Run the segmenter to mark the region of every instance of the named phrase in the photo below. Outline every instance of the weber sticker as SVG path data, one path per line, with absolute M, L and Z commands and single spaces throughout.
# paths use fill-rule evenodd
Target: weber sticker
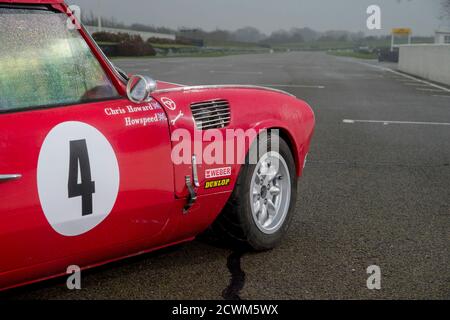
M 205 189 L 211 189 L 223 187 L 229 186 L 231 182 L 231 179 L 227 178 L 228 179 L 217 180 L 211 181 L 207 181 L 205 184 Z
M 231 176 L 231 172 L 232 168 L 230 167 L 224 167 L 226 168 L 222 168 L 210 169 L 205 171 L 205 178 L 208 179 L 212 179 L 216 178 L 227 177 Z

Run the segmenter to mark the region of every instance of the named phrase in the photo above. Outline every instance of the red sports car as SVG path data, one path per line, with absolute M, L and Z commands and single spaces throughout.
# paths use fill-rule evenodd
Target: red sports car
M 157 81 L 138 75 L 129 77 L 111 63 L 61 0 L 0 0 L 0 290 L 6 289 L 66 274 L 68 266 L 75 265 L 84 269 L 190 240 L 209 228 L 238 244 L 257 250 L 267 250 L 276 246 L 286 232 L 295 210 L 298 177 L 301 176 L 314 128 L 314 114 L 306 103 L 285 92 L 254 86 L 183 86 Z

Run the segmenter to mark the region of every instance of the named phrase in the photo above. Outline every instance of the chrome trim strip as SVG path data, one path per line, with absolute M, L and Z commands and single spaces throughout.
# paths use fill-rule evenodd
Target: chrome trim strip
M 196 119 L 196 123 L 197 121 L 201 123 L 201 127 L 203 128 L 206 123 L 206 126 L 209 126 L 213 124 L 217 124 L 218 121 L 226 123 L 230 121 L 232 116 L 228 115 L 225 117 L 221 117 L 218 119 L 216 118 L 209 120 L 204 121 L 203 119 L 197 120 L 199 119 Z
M 4 181 L 15 180 L 22 178 L 22 175 L 18 174 L 0 174 L 0 181 Z
M 227 105 L 228 106 L 216 107 L 217 108 L 210 107 L 206 107 L 202 108 L 192 109 L 192 113 L 196 115 L 207 114 L 213 113 L 216 112 L 224 112 L 229 111 L 229 106 Z
M 223 119 L 222 117 L 230 117 L 230 112 L 224 112 L 222 113 L 217 113 L 216 115 L 212 114 L 202 114 L 202 116 L 196 117 L 195 121 L 202 121 L 206 119 L 221 117 L 220 118 Z
M 81 27 L 81 28 L 87 36 L 89 40 L 94 46 L 108 65 L 113 73 L 118 77 L 121 82 L 125 85 L 128 83 L 128 79 L 126 79 L 119 73 L 114 65 L 110 59 L 105 55 L 103 51 L 98 44 L 93 38 L 89 31 L 85 27 L 81 22 L 79 22 Z M 117 92 L 117 88 L 115 88 L 116 90 Z
M 175 92 L 184 91 L 198 90 L 213 89 L 252 89 L 268 91 L 275 92 L 287 95 L 296 98 L 296 96 L 292 94 L 282 90 L 267 87 L 251 85 L 200 85 L 196 86 L 188 86 L 176 88 L 166 89 L 157 90 L 152 93 L 159 94 Z
M 214 100 L 216 101 L 212 101 L 201 103 L 193 103 L 191 106 L 191 108 L 195 109 L 202 108 L 213 108 L 219 106 L 228 106 L 228 101 L 222 101 L 224 100 L 218 101 L 220 100 Z
M 167 81 L 161 80 L 159 81 L 162 82 L 173 85 L 180 86 L 186 86 L 185 84 L 181 84 Z
M 193 173 L 192 171 L 193 177 L 193 182 L 195 187 L 200 187 L 198 175 L 197 162 L 197 156 L 194 154 L 192 157 L 192 167 Z

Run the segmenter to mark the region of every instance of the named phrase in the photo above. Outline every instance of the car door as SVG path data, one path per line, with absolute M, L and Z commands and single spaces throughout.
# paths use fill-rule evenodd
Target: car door
M 166 230 L 174 204 L 174 182 L 168 122 L 164 111 L 156 101 L 134 104 L 119 95 L 110 75 L 96 58 L 78 31 L 66 28 L 66 16 L 62 13 L 30 8 L 15 11 L 14 7 L 0 8 L 0 71 L 0 198 L 0 288 L 14 282 L 23 282 L 64 272 L 68 263 L 83 266 L 95 264 L 163 244 L 167 234 Z M 34 272 L 22 272 L 35 267 Z

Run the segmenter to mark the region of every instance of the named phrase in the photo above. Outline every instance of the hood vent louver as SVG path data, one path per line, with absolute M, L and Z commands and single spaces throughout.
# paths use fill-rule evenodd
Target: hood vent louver
M 191 109 L 196 125 L 197 129 L 201 130 L 216 129 L 224 128 L 230 124 L 231 116 L 229 102 L 225 100 L 219 99 L 191 104 Z

